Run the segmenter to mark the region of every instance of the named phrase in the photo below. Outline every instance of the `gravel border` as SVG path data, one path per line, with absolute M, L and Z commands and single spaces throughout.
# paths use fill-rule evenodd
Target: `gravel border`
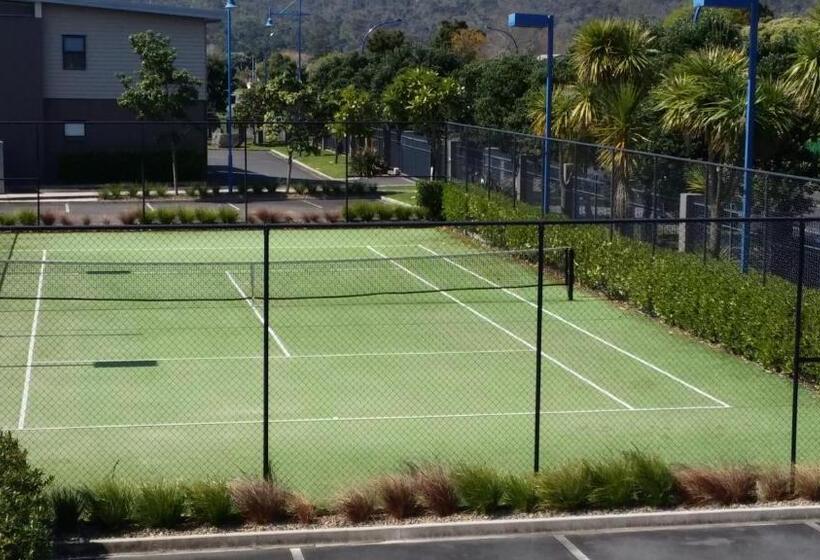
M 90 557 L 95 555 L 128 553 L 215 550 L 226 548 L 241 548 L 283 546 L 306 546 L 336 544 L 369 543 L 413 539 L 429 539 L 459 537 L 479 537 L 533 533 L 546 533 L 717 524 L 812 520 L 820 518 L 820 504 L 782 507 L 756 507 L 729 509 L 709 509 L 617 514 L 595 514 L 578 516 L 495 519 L 352 527 L 241 531 L 225 533 L 192 534 L 121 538 L 98 539 L 81 542 L 64 542 L 57 545 L 57 555 L 62 558 Z

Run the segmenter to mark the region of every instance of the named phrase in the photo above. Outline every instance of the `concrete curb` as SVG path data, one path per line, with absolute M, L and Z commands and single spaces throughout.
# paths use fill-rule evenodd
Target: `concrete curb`
M 295 157 L 293 159 L 293 163 L 298 166 L 327 180 L 344 180 L 339 178 L 328 175 L 308 165 L 303 163 Z M 281 152 L 275 149 L 270 149 L 270 153 L 278 157 L 287 161 L 288 157 L 287 154 Z
M 481 537 L 536 533 L 562 533 L 584 531 L 667 527 L 712 524 L 728 524 L 785 521 L 800 521 L 820 519 L 820 505 L 807 506 L 680 511 L 574 516 L 532 519 L 507 519 L 409 525 L 251 532 L 238 532 L 215 534 L 103 539 L 79 543 L 60 543 L 57 548 L 61 557 L 147 552 L 193 551 L 280 546 L 309 546 L 335 544 L 372 543 L 392 541 L 462 537 Z
M 391 204 L 408 207 L 412 208 L 416 207 L 414 205 L 386 196 L 381 196 L 381 200 Z

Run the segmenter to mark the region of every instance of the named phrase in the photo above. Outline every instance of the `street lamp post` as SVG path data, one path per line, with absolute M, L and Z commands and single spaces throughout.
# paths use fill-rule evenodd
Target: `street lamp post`
M 264 72 L 264 76 L 265 84 L 267 84 L 269 77 L 269 61 L 271 52 L 270 45 L 271 39 L 275 33 L 272 29 L 274 26 L 270 7 L 268 11 L 268 16 L 265 22 L 265 28 L 270 30 L 267 40 L 268 44 L 268 48 L 266 54 L 266 58 L 264 62 L 265 66 Z
M 518 43 L 514 36 L 509 32 L 505 30 L 489 26 L 486 29 L 489 31 L 491 31 L 505 35 L 513 43 L 516 54 L 520 52 Z
M 756 104 L 758 49 L 758 33 L 760 14 L 760 7 L 759 0 L 693 0 L 696 22 L 700 12 L 704 8 L 724 8 L 748 11 L 750 24 L 748 73 L 745 132 L 743 193 L 742 200 L 742 218 L 750 218 L 752 213 L 753 193 L 754 139 Z M 742 224 L 740 265 L 743 273 L 748 272 L 750 255 L 750 240 L 751 232 L 750 223 L 747 221 Z
M 273 27 L 273 17 L 284 17 L 295 18 L 298 20 L 297 25 L 297 63 L 296 76 L 298 81 L 302 82 L 302 19 L 306 16 L 311 14 L 303 12 L 303 0 L 292 0 L 286 7 L 274 15 L 269 8 L 269 14 L 265 27 Z M 298 10 L 296 13 L 289 11 L 298 1 Z M 269 37 L 273 35 L 272 31 Z
M 547 30 L 547 70 L 545 100 L 544 158 L 543 167 L 542 208 L 542 215 L 546 215 L 550 209 L 550 184 L 551 180 L 550 149 L 552 130 L 552 109 L 554 62 L 554 16 L 550 15 L 519 13 L 511 13 L 508 18 L 508 27 L 513 28 L 534 28 Z
M 232 11 L 237 7 L 233 0 L 226 0 L 225 7 L 227 17 L 226 20 L 226 33 L 227 69 L 227 107 L 226 130 L 228 138 L 228 191 L 233 193 L 233 145 L 232 122 L 232 36 L 232 27 L 231 17 Z
M 378 23 L 370 27 L 367 31 L 363 36 L 360 43 L 360 52 L 363 54 L 365 50 L 368 38 L 373 32 L 380 28 L 400 25 L 404 21 L 398 17 L 397 19 L 386 20 Z

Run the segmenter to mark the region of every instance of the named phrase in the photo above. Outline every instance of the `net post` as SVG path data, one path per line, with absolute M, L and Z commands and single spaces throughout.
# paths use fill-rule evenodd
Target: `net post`
M 566 278 L 567 291 L 568 301 L 574 301 L 575 268 L 575 251 L 573 247 L 567 248 L 565 253 L 566 263 L 566 270 L 565 272 Z
M 536 340 L 535 398 L 534 425 L 533 470 L 537 474 L 540 469 L 540 447 L 541 417 L 540 413 L 541 405 L 542 359 L 543 302 L 544 266 L 544 223 L 540 222 L 538 226 L 538 269 L 537 273 Z
M 794 321 L 794 332 L 795 330 L 792 381 L 792 407 L 791 430 L 790 462 L 793 476 L 797 458 L 797 444 L 799 380 L 801 371 L 802 349 L 802 333 L 803 321 L 802 317 L 804 289 L 805 249 L 805 220 L 801 220 L 799 224 L 797 276 Z
M 262 468 L 263 479 L 271 480 L 271 473 L 269 455 L 269 344 L 270 338 L 268 333 L 270 328 L 269 315 L 269 242 L 270 228 L 266 226 L 263 230 L 263 310 L 263 414 Z

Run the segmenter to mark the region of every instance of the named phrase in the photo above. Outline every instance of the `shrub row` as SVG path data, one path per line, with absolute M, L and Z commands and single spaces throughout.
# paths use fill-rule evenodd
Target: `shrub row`
M 309 181 L 291 180 L 291 191 L 297 194 L 304 195 L 332 197 L 345 196 L 345 183 L 337 181 Z M 256 183 L 246 186 L 240 183 L 237 187 L 237 192 L 244 194 L 248 192 L 258 195 L 266 193 L 271 194 L 284 191 L 286 183 L 284 179 L 272 178 L 266 184 Z M 348 194 L 352 196 L 360 196 L 377 191 L 377 186 L 359 181 L 350 181 L 348 185 Z
M 393 220 L 400 221 L 406 221 L 424 219 L 428 213 L 423 208 L 392 204 L 369 202 L 358 202 L 349 205 L 343 214 L 347 221 L 389 221 Z
M 294 223 L 298 222 L 311 223 L 334 223 L 339 222 L 342 218 L 341 213 L 335 211 L 313 212 L 296 213 L 286 212 L 270 208 L 259 208 L 252 213 L 249 220 L 254 223 L 272 224 L 275 223 Z
M 204 224 L 227 223 L 236 223 L 239 219 L 240 214 L 238 210 L 227 206 L 222 206 L 215 210 L 203 207 L 192 208 L 184 207 L 166 207 L 155 209 L 147 209 L 143 211 L 136 209 L 125 211 L 120 214 L 121 223 L 128 225 L 139 224 L 170 224 L 177 223 L 186 224 L 199 223 Z
M 98 195 L 100 199 L 107 200 L 115 200 L 123 198 L 129 198 L 134 199 L 142 197 L 142 186 L 138 184 L 112 184 L 98 189 Z M 146 197 L 151 197 L 164 198 L 169 196 L 170 187 L 163 184 L 148 184 L 145 190 Z
M 742 274 L 734 263 L 718 260 L 703 262 L 700 256 L 652 246 L 618 233 L 611 234 L 608 226 L 590 225 L 568 225 L 547 227 L 547 246 L 570 246 L 575 249 L 576 259 L 575 269 L 578 282 L 615 300 L 626 302 L 643 312 L 661 319 L 696 336 L 776 371 L 787 371 L 792 365 L 795 293 L 794 284 L 772 276 L 764 283 L 759 273 Z M 419 186 L 419 198 L 432 213 L 440 201 L 442 219 L 456 221 L 530 220 L 540 218 L 539 208 L 520 203 L 514 206 L 506 196 L 460 185 L 438 183 Z M 508 249 L 531 249 L 537 246 L 537 231 L 533 227 L 477 228 L 473 231 L 491 246 Z M 820 291 L 808 290 L 804 312 L 804 350 L 807 356 L 820 354 Z
M 137 486 L 110 479 L 94 486 L 77 489 L 59 488 L 49 492 L 55 531 L 70 534 L 87 524 L 110 533 L 129 528 L 173 528 L 184 525 L 225 527 L 243 522 L 258 525 L 281 523 L 313 524 L 321 516 L 337 515 L 353 525 L 384 517 L 400 520 L 428 514 L 444 518 L 461 512 L 482 515 L 542 512 L 569 513 L 647 508 L 661 509 L 679 506 L 721 506 L 791 500 L 820 501 L 820 467 L 797 468 L 793 483 L 789 471 L 745 467 L 673 470 L 659 458 L 632 450 L 607 460 L 574 462 L 537 474 L 515 475 L 480 466 L 460 466 L 452 468 L 434 464 L 413 466 L 401 473 L 382 476 L 348 490 L 323 507 L 278 481 L 244 478 L 228 482 L 216 481 L 186 485 L 161 481 Z

